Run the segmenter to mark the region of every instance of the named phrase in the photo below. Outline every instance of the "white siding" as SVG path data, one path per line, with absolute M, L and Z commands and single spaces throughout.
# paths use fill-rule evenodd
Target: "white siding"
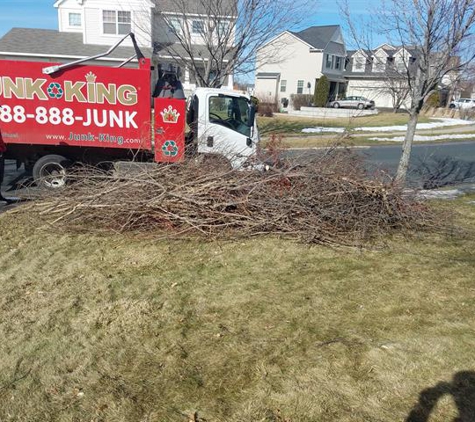
M 104 34 L 103 29 L 103 10 L 126 11 L 131 12 L 131 31 L 135 33 L 139 46 L 151 48 L 152 44 L 151 38 L 152 12 L 151 8 L 144 0 L 103 0 L 97 1 L 89 0 L 81 5 L 75 0 L 65 0 L 59 5 L 58 10 L 59 30 L 66 32 L 83 32 L 84 38 L 84 43 L 88 44 L 105 45 L 113 45 L 124 36 L 122 35 Z M 82 28 L 74 28 L 69 26 L 69 13 L 72 11 L 82 11 Z M 132 45 L 131 41 L 127 40 L 123 45 L 128 46 Z
M 351 71 L 354 72 L 363 72 L 365 71 L 366 63 L 367 58 L 366 55 L 360 52 L 356 52 L 353 56 L 353 62 Z
M 393 101 L 390 90 L 387 87 L 387 83 L 383 80 L 355 80 L 351 79 L 348 83 L 346 96 L 363 96 L 371 100 L 375 101 L 376 108 L 393 108 Z M 407 100 L 403 107 L 409 105 Z
M 89 44 L 112 45 L 124 36 L 122 35 L 103 34 L 103 20 L 102 15 L 104 10 L 130 11 L 132 20 L 131 31 L 135 33 L 138 44 L 144 47 L 151 47 L 151 9 L 139 1 L 121 1 L 123 2 L 101 0 L 103 1 L 94 2 L 94 4 L 89 1 L 85 4 L 84 10 L 86 27 L 85 28 L 85 43 Z M 133 45 L 128 39 L 124 46 Z
M 60 32 L 78 32 L 82 33 L 84 26 L 84 18 L 82 12 L 82 8 L 76 0 L 65 0 L 58 8 L 58 27 Z M 69 24 L 69 13 L 81 13 L 81 27 L 71 27 Z
M 280 81 L 277 85 L 277 100 L 280 105 L 281 98 L 286 98 L 290 100 L 291 95 L 297 93 L 297 86 L 299 79 L 304 82 L 303 94 L 313 94 L 315 85 L 315 80 L 321 77 L 322 65 L 322 58 L 323 54 L 320 52 L 310 52 L 310 46 L 289 33 L 283 33 L 282 35 L 258 51 L 257 58 L 257 68 L 256 73 L 280 73 L 280 80 L 287 80 L 286 92 L 280 92 Z M 269 80 L 263 79 L 256 79 L 255 86 L 255 95 L 258 97 L 267 97 L 271 86 Z M 310 83 L 310 88 L 306 88 L 308 83 Z
M 206 30 L 206 23 L 203 18 L 195 17 L 191 17 L 184 19 L 183 15 L 167 13 L 164 17 L 162 14 L 156 14 L 153 19 L 153 28 L 152 37 L 154 42 L 163 43 L 172 42 L 176 42 L 177 39 L 173 32 L 169 30 L 169 23 L 173 20 L 177 20 L 180 30 L 188 33 L 192 44 L 200 45 L 204 45 L 206 42 L 204 38 L 201 34 L 196 34 L 192 33 L 193 20 L 203 20 Z M 234 40 L 234 29 L 230 19 L 225 21 L 227 21 L 232 33 L 229 39 L 230 46 Z M 225 38 L 225 36 L 221 35 L 221 40 Z M 214 41 L 219 41 L 215 36 Z M 213 19 L 211 23 L 215 23 Z M 187 40 L 186 36 L 185 40 Z
M 387 58 L 388 56 L 384 50 L 380 49 L 374 55 L 372 67 L 372 72 L 380 73 L 386 71 L 387 62 Z

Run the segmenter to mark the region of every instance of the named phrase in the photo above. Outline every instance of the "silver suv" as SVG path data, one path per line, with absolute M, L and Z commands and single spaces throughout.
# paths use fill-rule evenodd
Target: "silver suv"
M 467 98 L 462 98 L 453 101 L 449 104 L 449 108 L 464 109 L 466 109 L 475 108 L 475 99 Z
M 375 105 L 375 102 L 364 97 L 360 96 L 349 96 L 344 98 L 329 102 L 329 106 L 335 108 L 348 108 L 369 109 L 374 109 Z

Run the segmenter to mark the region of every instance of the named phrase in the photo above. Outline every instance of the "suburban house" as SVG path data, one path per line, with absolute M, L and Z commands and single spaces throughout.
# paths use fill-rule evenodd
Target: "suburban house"
M 393 46 L 388 44 L 384 44 L 372 50 L 363 50 L 349 51 L 344 75 L 347 80 L 347 94 L 355 96 L 365 96 L 375 101 L 377 107 L 384 107 L 396 109 L 400 107 L 405 108 L 409 105 L 407 74 L 415 74 L 420 50 L 416 47 Z M 452 71 L 443 77 L 439 87 L 439 91 L 443 97 L 442 102 L 449 97 L 457 96 L 457 92 L 454 91 L 457 80 L 459 76 L 459 72 Z M 453 57 L 452 60 L 458 63 L 459 57 Z M 434 55 L 433 61 L 437 61 L 437 55 Z
M 152 59 L 152 63 L 157 69 L 180 68 L 182 81 L 185 92 L 196 88 L 196 78 L 186 65 L 186 55 L 190 53 L 198 55 L 187 60 L 198 60 L 206 67 L 207 61 L 205 45 L 209 41 L 206 35 L 206 17 L 201 10 L 178 8 L 176 2 L 169 0 L 157 2 L 149 0 L 58 0 L 53 4 L 58 13 L 58 30 L 29 29 L 25 28 L 12 28 L 0 41 L 0 58 L 35 61 L 66 62 L 103 53 L 130 32 L 134 32 L 138 44 L 145 56 Z M 134 57 L 135 52 L 131 40 L 127 39 L 110 56 L 98 59 L 105 65 L 114 66 Z M 180 28 L 189 28 L 190 48 L 184 48 L 173 40 Z M 225 82 L 226 86 L 232 87 L 233 79 L 231 74 Z M 222 19 L 224 25 L 226 20 L 231 21 L 234 17 L 228 16 Z M 185 5 L 190 5 L 194 2 L 181 2 Z
M 417 49 L 408 47 L 395 47 L 388 44 L 384 44 L 372 50 L 365 50 L 361 49 L 354 51 L 348 51 L 345 71 L 344 75 L 347 80 L 347 95 L 356 96 L 363 96 L 375 101 L 377 107 L 388 108 L 397 108 L 406 106 L 409 91 L 407 80 L 406 71 L 413 72 L 414 67 L 417 55 Z
M 343 75 L 347 53 L 340 26 L 335 24 L 330 26 L 314 26 L 299 32 L 285 31 L 270 41 L 258 50 L 256 62 L 255 91 L 255 96 L 266 102 L 276 102 L 284 109 L 291 104 L 292 94 L 313 94 L 318 79 L 324 75 L 330 80 L 330 96 L 336 98 L 344 94 L 346 86 L 346 81 Z
M 372 50 L 361 49 L 352 51 L 346 50 L 340 26 L 314 26 L 299 32 L 285 31 L 258 50 L 257 57 L 255 81 L 255 94 L 261 101 L 278 104 L 279 108 L 285 110 L 288 106 L 292 107 L 292 94 L 313 94 L 316 82 L 322 75 L 326 75 L 330 82 L 329 100 L 339 99 L 343 96 L 362 96 L 374 101 L 377 108 L 405 108 L 409 106 L 409 89 L 407 81 L 407 72 L 415 74 L 417 61 L 420 51 L 417 47 L 403 46 L 395 46 L 385 43 Z M 449 98 L 461 96 L 456 87 L 460 74 L 454 71 L 444 76 L 438 88 L 444 102 Z M 460 60 L 457 56 L 452 60 Z M 433 61 L 437 60 L 436 54 Z

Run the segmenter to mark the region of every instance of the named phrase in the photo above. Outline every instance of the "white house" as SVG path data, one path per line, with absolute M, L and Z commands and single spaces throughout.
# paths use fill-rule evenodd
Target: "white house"
M 330 82 L 330 97 L 337 98 L 343 94 L 346 82 L 343 76 L 346 54 L 346 49 L 340 26 L 336 25 L 329 26 L 314 26 L 299 32 L 285 31 L 270 41 L 258 50 L 257 57 L 255 83 L 255 95 L 262 100 L 268 102 L 278 102 L 284 109 L 287 101 L 291 101 L 291 94 L 313 94 L 316 83 L 322 75 L 326 75 Z
M 184 57 L 189 53 L 178 45 L 172 50 L 174 31 L 179 24 L 190 28 L 191 50 L 199 55 L 199 60 L 206 64 L 207 58 L 203 47 L 207 41 L 204 30 L 206 26 L 206 17 L 201 10 L 195 10 L 193 1 L 190 4 L 192 8 L 189 13 L 177 7 L 177 2 L 170 0 L 155 2 L 148 0 L 57 0 L 54 5 L 58 13 L 58 30 L 50 30 L 14 28 L 0 39 L 0 58 L 14 58 L 22 60 L 34 60 L 64 62 L 95 55 L 108 50 L 109 46 L 113 45 L 130 32 L 134 33 L 139 46 L 146 57 L 151 57 L 153 65 L 166 67 L 180 63 L 185 65 L 182 73 L 184 89 L 189 91 L 197 86 L 183 61 L 176 54 Z M 100 59 L 105 65 L 114 65 L 135 55 L 131 40 L 127 39 L 117 50 L 107 57 Z M 231 74 L 226 84 L 231 88 L 233 83 Z M 223 20 L 223 25 L 234 17 L 227 17 Z
M 408 69 L 412 73 L 417 55 L 417 49 L 406 47 L 395 47 L 388 44 L 383 44 L 373 50 L 365 50 L 361 49 L 354 51 L 349 50 L 344 75 L 347 80 L 347 95 L 352 96 L 363 96 L 375 101 L 376 106 L 380 108 L 392 108 L 396 106 L 399 101 L 399 106 L 406 106 L 408 101 L 407 97 L 408 89 L 406 73 Z
M 349 51 L 344 75 L 347 80 L 347 95 L 356 96 L 363 96 L 375 101 L 377 108 L 408 108 L 410 100 L 407 74 L 412 75 L 416 74 L 420 49 L 416 47 L 404 46 L 394 46 L 387 44 L 383 44 L 373 50 L 363 50 Z M 442 78 L 439 85 L 439 90 L 446 97 L 458 94 L 453 91 L 459 75 L 459 71 L 451 71 Z M 460 57 L 452 57 L 455 69 L 459 63 Z M 433 60 L 437 63 L 437 54 L 433 54 Z

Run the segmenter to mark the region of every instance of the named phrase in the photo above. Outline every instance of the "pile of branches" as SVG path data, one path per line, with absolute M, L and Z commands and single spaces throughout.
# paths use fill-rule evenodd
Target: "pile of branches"
M 290 236 L 307 242 L 340 245 L 360 245 L 378 236 L 397 231 L 410 231 L 433 228 L 438 224 L 430 209 L 388 182 L 368 178 L 358 157 L 349 151 L 336 148 L 305 162 L 289 162 L 265 171 L 233 170 L 219 162 L 194 160 L 174 165 L 159 165 L 153 164 L 117 175 L 110 172 L 86 169 L 75 173 L 67 188 L 50 194 L 30 205 L 51 224 L 78 229 L 152 233 L 159 236 L 203 235 L 209 238 L 222 238 L 229 239 L 265 234 Z

